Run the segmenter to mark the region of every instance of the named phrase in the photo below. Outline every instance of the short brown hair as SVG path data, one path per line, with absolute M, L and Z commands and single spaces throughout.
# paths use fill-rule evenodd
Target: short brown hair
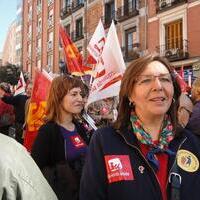
M 67 75 L 62 75 L 53 79 L 51 85 L 47 102 L 47 106 L 46 111 L 47 115 L 45 120 L 48 121 L 59 121 L 61 120 L 60 109 L 61 102 L 66 94 L 72 89 L 78 87 L 80 87 L 82 91 L 84 90 L 84 86 L 82 81 L 79 79 L 78 78 Z
M 174 129 L 176 129 L 177 125 L 177 115 L 178 99 L 181 93 L 180 87 L 179 86 L 176 80 L 173 71 L 174 73 L 173 68 L 169 63 L 168 61 L 163 58 L 162 58 L 158 56 L 148 55 L 146 56 L 138 59 L 132 62 L 127 68 L 123 76 L 119 95 L 119 99 L 118 116 L 116 122 L 114 123 L 114 127 L 119 130 L 122 130 L 128 126 L 130 122 L 130 116 L 132 108 L 129 104 L 129 98 L 130 96 L 138 76 L 139 75 L 144 71 L 147 65 L 154 61 L 158 61 L 165 65 L 171 75 L 172 81 L 173 81 L 174 91 L 174 95 L 173 97 L 174 101 L 171 105 L 168 111 L 168 113 L 171 119 Z
M 198 78 L 193 82 L 192 87 L 192 94 L 195 93 L 195 96 L 192 95 L 192 98 L 194 101 L 195 102 L 199 100 L 200 100 L 200 78 Z

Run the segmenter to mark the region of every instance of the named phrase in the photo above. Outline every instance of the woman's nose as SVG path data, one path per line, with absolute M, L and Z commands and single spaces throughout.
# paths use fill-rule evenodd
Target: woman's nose
M 153 82 L 153 86 L 156 90 L 160 90 L 164 87 L 163 86 L 160 80 L 159 81 L 159 77 L 155 77 Z
M 77 94 L 79 95 L 77 96 L 79 101 L 82 101 L 83 99 L 83 98 L 81 94 Z

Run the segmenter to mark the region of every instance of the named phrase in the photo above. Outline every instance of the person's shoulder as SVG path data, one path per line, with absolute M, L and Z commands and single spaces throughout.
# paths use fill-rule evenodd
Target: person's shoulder
M 9 151 L 13 148 L 22 150 L 26 150 L 25 149 L 22 145 L 12 138 L 0 133 L 0 144 L 1 150 L 0 152 L 2 152 L 2 150 Z
M 199 101 L 194 105 L 193 112 L 196 111 L 200 112 L 200 101 Z
M 0 154 L 0 166 L 2 166 L 2 164 L 6 165 L 11 167 L 13 164 L 17 164 L 14 162 L 18 160 L 16 159 L 21 159 L 23 154 L 28 154 L 27 149 L 26 151 L 25 147 L 20 144 L 15 140 L 12 138 L 2 134 L 0 134 L 0 145 L 1 149 Z
M 40 130 L 44 130 L 48 129 L 52 130 L 53 128 L 58 127 L 58 124 L 52 121 L 47 121 L 49 122 L 45 122 L 44 125 L 43 123 L 39 129 Z
M 116 136 L 116 130 L 111 126 L 105 126 L 107 127 L 103 127 L 98 129 L 94 132 L 92 137 L 96 138 L 109 139 L 109 138 L 114 136 L 115 134 Z
M 183 137 L 186 137 L 188 142 L 192 144 L 190 145 L 195 145 L 199 146 L 200 149 L 200 135 L 195 134 L 193 131 L 187 128 L 183 128 L 185 129 L 182 129 L 181 134 Z

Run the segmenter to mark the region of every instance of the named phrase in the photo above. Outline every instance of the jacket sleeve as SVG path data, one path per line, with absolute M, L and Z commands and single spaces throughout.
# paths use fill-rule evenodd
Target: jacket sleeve
M 1 98 L 3 102 L 5 102 L 6 103 L 14 106 L 18 104 L 18 102 L 20 99 L 18 95 L 16 96 L 6 96 L 5 94 L 5 96 Z
M 80 200 L 105 200 L 107 195 L 106 194 L 106 183 L 107 185 L 105 166 L 104 161 L 104 157 L 102 149 L 102 145 L 100 143 L 100 139 L 98 131 L 92 136 L 92 138 L 89 147 L 89 149 L 86 160 L 82 175 L 80 186 Z
M 50 165 L 49 163 L 50 161 L 51 155 L 51 142 L 48 125 L 44 125 L 39 129 L 38 134 L 35 140 L 32 148 L 31 155 L 40 169 L 42 170 L 45 167 Z
M 193 132 L 198 135 L 200 135 L 200 102 L 196 104 L 194 108 L 191 116 L 187 125 L 187 128 Z

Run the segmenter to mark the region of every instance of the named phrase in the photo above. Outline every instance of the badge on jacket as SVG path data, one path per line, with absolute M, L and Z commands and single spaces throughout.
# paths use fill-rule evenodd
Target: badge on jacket
M 177 154 L 177 163 L 179 167 L 185 171 L 190 172 L 194 172 L 198 170 L 199 168 L 199 161 L 197 157 L 191 152 L 186 150 L 179 150 Z
M 74 135 L 76 136 L 71 136 L 71 140 L 73 144 L 76 148 L 80 148 L 86 146 L 83 140 L 79 135 Z
M 117 182 L 119 181 L 123 181 L 134 180 L 134 178 L 131 165 L 130 160 L 128 155 L 107 155 L 105 156 L 104 157 L 106 166 L 107 176 L 109 183 Z

